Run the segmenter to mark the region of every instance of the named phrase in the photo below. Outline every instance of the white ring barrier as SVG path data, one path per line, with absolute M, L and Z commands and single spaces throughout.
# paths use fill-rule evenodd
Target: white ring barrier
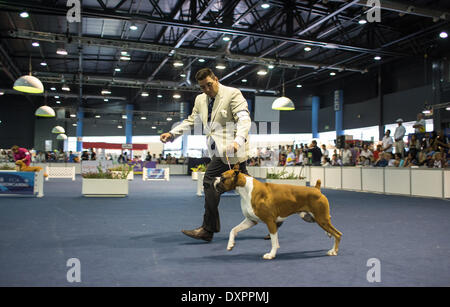
M 72 179 L 72 181 L 75 181 L 75 166 L 69 167 L 64 167 L 56 166 L 58 167 L 52 166 L 46 166 L 45 168 L 48 176 L 44 179 L 47 181 L 51 178 L 63 178 Z
M 40 198 L 44 196 L 44 171 L 42 170 L 38 172 L 19 172 L 12 170 L 0 170 L 0 195 L 10 196 L 13 195 L 31 195 Z M 33 182 L 33 186 L 29 185 L 30 180 L 34 181 Z

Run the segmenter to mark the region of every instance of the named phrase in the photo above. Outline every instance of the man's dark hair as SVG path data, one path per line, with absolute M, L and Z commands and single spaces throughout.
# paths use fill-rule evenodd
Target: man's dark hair
M 210 77 L 214 78 L 215 76 L 214 72 L 209 68 L 202 68 L 196 73 L 195 77 L 197 81 L 203 80 L 209 76 Z

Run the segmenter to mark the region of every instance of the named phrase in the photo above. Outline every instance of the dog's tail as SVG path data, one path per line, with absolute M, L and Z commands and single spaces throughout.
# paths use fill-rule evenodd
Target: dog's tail
M 321 181 L 319 178 L 316 182 L 315 188 L 319 190 L 320 190 L 321 185 Z

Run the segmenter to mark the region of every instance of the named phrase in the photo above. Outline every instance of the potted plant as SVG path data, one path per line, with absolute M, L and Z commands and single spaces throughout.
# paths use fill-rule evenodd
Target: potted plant
M 104 172 L 99 165 L 97 173 L 86 173 L 82 174 L 82 192 L 83 196 L 90 197 L 124 197 L 128 195 L 128 182 L 127 178 L 131 170 L 121 172 L 117 174 L 113 174 L 113 172 L 109 171 Z
M 117 177 L 124 178 L 125 175 L 127 180 L 133 180 L 134 178 L 134 173 L 133 171 L 134 165 L 122 164 L 121 165 L 111 168 L 109 168 L 109 171 L 112 173 L 113 177 Z
M 286 171 L 286 165 L 282 170 L 281 172 L 277 173 L 267 173 L 267 177 L 266 182 L 270 183 L 285 184 L 295 185 L 302 186 L 306 186 L 306 177 L 302 176 L 301 175 L 302 171 L 300 171 L 300 175 L 299 175 L 294 174 L 294 172 L 290 173 Z
M 192 172 L 191 177 L 192 175 L 192 180 L 198 180 L 200 175 L 202 179 L 203 177 L 203 176 L 206 171 L 206 165 L 204 164 L 200 164 L 193 168 L 191 168 Z

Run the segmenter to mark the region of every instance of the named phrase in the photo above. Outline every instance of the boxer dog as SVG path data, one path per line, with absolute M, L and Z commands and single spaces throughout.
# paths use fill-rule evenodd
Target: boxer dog
M 18 160 L 14 163 L 16 164 L 16 168 L 18 171 L 29 172 L 39 172 L 43 170 L 43 168 L 41 167 L 35 167 L 27 166 L 23 161 L 19 160 Z M 48 174 L 46 173 L 44 173 L 44 177 L 48 177 Z
M 237 163 L 233 169 L 225 172 L 213 182 L 215 189 L 220 193 L 236 189 L 241 197 L 241 208 L 245 219 L 240 224 L 233 228 L 230 232 L 227 250 L 231 251 L 235 244 L 235 237 L 239 232 L 250 228 L 259 222 L 263 222 L 267 225 L 270 235 L 272 248 L 269 253 L 263 255 L 263 259 L 275 259 L 279 245 L 277 231 L 277 222 L 283 221 L 289 216 L 293 214 L 299 214 L 306 222 L 315 222 L 327 233 L 329 237 L 334 237 L 334 244 L 332 249 L 326 253 L 330 256 L 336 256 L 342 234 L 331 223 L 329 211 L 329 204 L 327 199 L 320 191 L 321 182 L 318 179 L 315 187 L 307 187 L 282 184 L 263 183 L 239 171 L 239 166 Z

